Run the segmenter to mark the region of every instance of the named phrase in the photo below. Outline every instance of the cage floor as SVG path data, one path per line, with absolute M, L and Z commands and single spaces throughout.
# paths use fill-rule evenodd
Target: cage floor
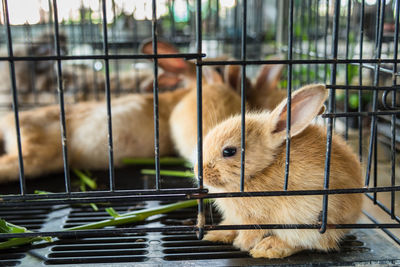
M 353 230 L 342 243 L 340 251 L 328 253 L 313 251 L 305 251 L 287 258 L 279 260 L 253 259 L 245 252 L 240 251 L 230 245 L 214 243 L 198 240 L 194 232 L 170 232 L 135 234 L 126 234 L 118 236 L 83 236 L 59 239 L 47 246 L 35 245 L 0 252 L 0 266 L 38 266 L 43 265 L 84 266 L 92 266 L 102 264 L 108 266 L 167 266 L 238 266 L 261 265 L 325 266 L 382 265 L 395 265 L 400 264 L 400 247 L 394 244 L 383 237 L 380 230 Z M 99 211 L 95 211 L 88 205 L 84 206 L 80 205 L 37 206 L 18 208 L 0 208 L 0 217 L 10 222 L 26 227 L 31 230 L 52 231 L 109 218 L 108 214 L 104 211 L 105 207 L 112 206 L 116 211 L 121 213 L 132 210 L 156 206 L 168 202 L 148 201 L 146 202 L 114 203 L 111 205 L 99 204 Z M 177 225 L 192 225 L 196 223 L 196 208 L 188 208 L 165 214 L 151 217 L 143 222 L 119 227 L 157 227 Z M 140 175 L 140 167 L 130 167 L 117 170 L 117 188 L 153 188 L 154 178 Z M 51 176 L 28 181 L 28 190 L 39 189 L 55 192 L 62 189 L 62 176 L 58 177 Z M 183 178 L 163 178 L 162 183 L 163 187 L 190 187 L 192 182 Z M 219 214 L 208 205 L 206 211 L 207 223 L 217 223 L 220 219 Z M 18 188 L 16 184 L 6 184 L 0 189 L 1 193 L 14 191 Z M 98 178 L 98 184 L 106 184 L 106 173 L 96 172 L 92 175 Z

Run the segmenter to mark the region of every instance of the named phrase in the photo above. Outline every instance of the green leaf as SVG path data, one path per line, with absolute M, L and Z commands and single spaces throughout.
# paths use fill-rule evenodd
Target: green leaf
M 74 172 L 78 177 L 81 181 L 82 182 L 81 187 L 82 190 L 82 184 L 86 185 L 90 188 L 93 189 L 97 189 L 97 184 L 94 179 L 90 177 L 84 173 L 77 169 L 73 169 Z M 84 190 L 83 190 L 81 191 L 86 191 Z
M 160 170 L 160 175 L 165 176 L 183 177 L 186 178 L 192 178 L 194 177 L 194 173 L 190 171 L 184 171 L 166 170 Z M 156 171 L 152 169 L 142 169 L 141 172 L 141 174 L 152 175 L 156 175 Z
M 95 203 L 89 203 L 89 204 L 92 208 L 94 211 L 98 211 L 99 209 Z
M 34 193 L 35 194 L 43 195 L 44 194 L 51 194 L 51 192 L 39 190 L 35 190 Z
M 28 232 L 28 230 L 24 227 L 19 226 L 12 224 L 8 222 L 3 219 L 0 219 L 0 232 L 3 233 L 19 233 Z
M 153 158 L 124 158 L 123 160 L 122 158 L 122 163 L 132 165 L 154 165 L 155 163 L 155 159 Z M 171 157 L 164 157 L 160 158 L 160 164 L 165 165 L 183 165 L 188 162 L 187 161 L 181 158 Z
M 120 215 L 116 212 L 114 208 L 110 207 L 109 207 L 104 210 L 111 216 L 115 218 L 120 217 Z
M 0 249 L 4 249 L 18 246 L 19 245 L 28 244 L 37 241 L 43 241 L 52 242 L 52 241 L 51 237 L 34 237 L 32 238 L 12 238 L 6 241 L 2 242 L 0 242 Z M 3 219 L 0 219 L 0 233 L 27 233 L 32 232 L 23 227 L 19 226 L 8 222 Z

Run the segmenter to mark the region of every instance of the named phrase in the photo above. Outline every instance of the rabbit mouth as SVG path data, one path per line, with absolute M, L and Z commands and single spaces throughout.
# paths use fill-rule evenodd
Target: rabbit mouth
M 206 167 L 204 167 L 203 170 L 204 183 L 206 186 L 213 187 L 222 187 L 226 184 L 222 181 L 220 173 L 217 169 Z

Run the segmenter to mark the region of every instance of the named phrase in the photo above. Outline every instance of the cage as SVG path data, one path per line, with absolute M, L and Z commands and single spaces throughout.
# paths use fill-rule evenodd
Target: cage
M 2 77 L 0 104 L 1 116 L 9 116 L 8 130 L 13 133 L 15 175 L 13 181 L 7 182 L 0 176 L 0 266 L 66 265 L 87 266 L 93 264 L 152 266 L 222 265 L 237 266 L 260 265 L 400 265 L 398 201 L 399 188 L 398 151 L 398 50 L 399 0 L 168 0 L 32 1 L 2 0 L 0 42 Z M 277 73 L 284 72 L 275 83 L 289 103 L 299 87 L 313 83 L 324 83 L 329 93 L 326 111 L 323 115 L 327 139 L 324 149 L 323 187 L 317 190 L 292 190 L 290 184 L 292 138 L 288 130 L 285 142 L 287 164 L 282 165 L 284 186 L 280 190 L 256 191 L 245 190 L 246 178 L 245 112 L 250 100 L 247 94 L 260 69 L 267 66 L 279 66 Z M 201 75 L 215 65 L 218 72 L 230 66 L 238 67 L 236 76 L 249 78 L 234 79 L 241 98 L 241 155 L 240 190 L 211 193 L 204 186 L 202 165 L 204 154 L 203 133 L 206 129 L 202 122 L 205 85 Z M 165 161 L 160 152 L 163 148 L 160 142 L 166 129 L 162 124 L 163 110 L 159 101 L 165 93 L 178 91 L 185 83 L 180 72 L 164 76 L 163 63 L 167 59 L 183 59 L 195 69 L 190 85 L 197 94 L 196 110 L 198 179 L 194 182 L 177 175 L 194 176 L 180 159 Z M 306 250 L 282 259 L 254 258 L 232 245 L 201 240 L 205 232 L 215 230 L 308 229 L 323 232 L 332 228 L 352 230 L 341 240 L 339 251 L 325 252 Z M 320 196 L 320 218 L 313 224 L 240 224 L 220 225 L 222 215 L 205 199 L 306 197 Z M 147 94 L 151 101 L 150 125 L 154 134 L 154 142 L 150 145 L 154 160 L 140 159 L 134 165 L 118 165 L 118 131 L 113 126 L 121 106 L 120 99 L 134 94 L 138 96 Z M 103 133 L 102 148 L 91 155 L 104 153 L 105 161 L 100 169 L 89 171 L 72 160 L 70 107 L 78 109 L 78 114 L 97 113 L 81 103 L 86 101 L 101 106 L 103 132 L 95 128 L 89 129 L 93 136 L 87 136 L 82 143 L 82 147 Z M 363 186 L 347 188 L 331 188 L 329 182 L 334 133 L 342 136 L 353 149 L 362 163 Z M 28 180 L 33 174 L 26 153 L 25 133 L 36 129 L 25 127 L 33 120 L 25 117 L 24 110 L 36 114 L 44 106 L 53 107 L 52 119 L 57 131 L 58 156 L 51 155 L 41 161 L 42 152 L 46 150 L 46 136 L 34 140 L 33 158 L 39 162 L 37 178 Z M 356 223 L 330 224 L 327 220 L 329 212 L 328 199 L 354 193 L 362 194 L 365 199 L 361 219 Z M 0 174 L 5 165 L 4 156 L 9 146 L 3 139 L 0 148 Z M 167 40 L 178 49 L 165 53 L 161 40 Z M 49 125 L 48 117 L 39 117 L 40 126 Z M 144 215 L 141 219 L 123 222 L 139 214 Z M 261 96 L 255 96 L 262 101 L 268 101 Z

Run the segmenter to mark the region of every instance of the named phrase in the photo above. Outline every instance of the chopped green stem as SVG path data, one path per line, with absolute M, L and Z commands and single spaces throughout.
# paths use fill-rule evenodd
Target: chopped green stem
M 20 245 L 27 244 L 31 243 L 35 241 L 39 241 L 44 240 L 50 242 L 52 241 L 50 237 L 35 237 L 31 238 L 12 238 L 4 242 L 0 242 L 0 249 L 4 249 L 14 247 Z M 0 219 L 0 233 L 19 233 L 32 232 L 23 227 L 19 226 L 8 222 L 2 219 Z
M 74 173 L 78 176 L 82 183 L 81 186 L 81 191 L 85 191 L 85 188 L 86 184 L 89 188 L 93 189 L 96 189 L 97 187 L 97 185 L 94 179 L 93 179 L 84 173 L 77 169 L 73 169 Z M 82 187 L 83 185 L 83 189 Z
M 135 165 L 154 165 L 155 163 L 155 159 L 153 158 L 125 158 L 121 160 L 124 164 Z M 183 165 L 187 163 L 187 161 L 181 158 L 169 157 L 163 157 L 161 158 L 160 159 L 160 164 L 165 165 Z
M 48 240 L 44 238 L 40 237 L 36 237 L 32 238 L 12 238 L 4 242 L 1 242 L 0 245 L 0 250 L 2 249 L 6 249 L 14 247 L 21 245 L 29 244 L 36 241 L 40 241 L 45 239 L 46 241 L 51 242 L 51 238 Z
M 114 208 L 110 207 L 109 207 L 104 210 L 111 216 L 115 218 L 122 216 L 116 212 Z
M 160 175 L 165 176 L 172 176 L 179 177 L 192 178 L 194 177 L 194 173 L 190 171 L 185 171 L 167 170 L 160 170 Z M 156 173 L 156 171 L 152 169 L 142 169 L 141 172 L 143 174 L 151 175 L 155 175 Z
M 187 200 L 189 201 L 184 201 L 153 208 L 139 210 L 122 214 L 118 217 L 101 221 L 83 225 L 65 229 L 66 231 L 75 230 L 80 230 L 95 229 L 102 228 L 108 226 L 112 226 L 124 224 L 131 223 L 144 220 L 149 217 L 154 215 L 166 213 L 179 209 L 196 206 L 198 202 L 195 200 Z

